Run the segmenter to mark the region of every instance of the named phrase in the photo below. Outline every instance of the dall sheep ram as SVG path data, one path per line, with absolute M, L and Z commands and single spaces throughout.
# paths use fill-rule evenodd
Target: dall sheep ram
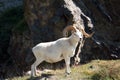
M 81 38 L 81 39 L 78 43 L 79 47 L 78 45 L 78 51 L 75 57 L 74 56 L 75 64 L 78 64 L 80 61 L 79 54 L 81 53 L 81 49 L 84 45 L 85 40 L 83 39 L 85 38 Z M 91 38 L 93 36 L 94 32 L 90 34 L 86 33 L 84 29 L 85 28 L 83 28 L 80 26 L 79 26 L 75 23 L 72 25 L 67 26 L 70 27 L 71 26 L 72 28 L 72 26 L 77 28 L 81 33 L 82 31 L 83 37 L 87 38 Z M 64 32 L 63 36 L 66 37 L 68 36 L 68 32 L 71 30 L 67 29 L 65 31 L 67 32 Z
M 45 61 L 50 63 L 54 63 L 60 61 L 64 59 L 65 60 L 66 68 L 66 72 L 68 75 L 71 71 L 70 66 L 70 58 L 74 56 L 75 54 L 75 50 L 77 45 L 79 41 L 79 40 L 83 38 L 83 36 L 82 32 L 80 32 L 77 28 L 72 26 L 70 26 L 66 27 L 63 31 L 64 35 L 65 35 L 67 31 L 71 31 L 72 34 L 70 35 L 72 36 L 61 38 L 55 41 L 47 42 L 37 44 L 36 46 L 32 48 L 32 51 L 36 59 L 36 61 L 32 64 L 31 69 L 31 76 L 35 76 L 36 74 L 36 68 L 41 62 Z

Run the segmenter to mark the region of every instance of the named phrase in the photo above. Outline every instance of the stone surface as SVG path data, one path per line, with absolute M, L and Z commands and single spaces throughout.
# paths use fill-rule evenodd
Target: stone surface
M 10 40 L 9 52 L 13 58 L 13 59 L 19 68 L 24 70 L 26 69 L 30 69 L 30 66 L 34 60 L 34 57 L 31 51 L 31 48 L 37 44 L 41 42 L 52 41 L 62 37 L 62 31 L 65 26 L 73 23 L 73 17 L 69 10 L 68 9 L 64 7 L 64 0 L 26 0 L 24 1 L 25 5 L 25 18 L 27 22 L 29 27 L 28 30 L 21 35 L 20 34 L 16 34 L 16 32 L 13 32 L 13 34 Z M 94 38 L 86 39 L 85 44 L 80 55 L 81 59 L 81 62 L 85 62 L 89 61 L 93 59 L 116 59 L 120 58 L 120 23 L 120 10 L 119 5 L 120 1 L 118 0 L 113 1 L 113 0 L 106 1 L 102 0 L 73 0 L 77 6 L 81 8 L 84 13 L 91 18 L 93 23 L 94 23 L 94 29 L 95 33 L 93 37 Z M 83 20 L 86 27 L 86 19 L 83 16 L 82 18 Z M 90 33 L 89 32 L 89 30 L 85 27 L 86 30 L 86 32 Z
M 20 6 L 24 3 L 23 2 L 22 0 L 0 0 L 0 12 L 3 12 L 8 9 L 15 7 Z M 0 13 L 0 14 L 1 14 L 2 13 Z

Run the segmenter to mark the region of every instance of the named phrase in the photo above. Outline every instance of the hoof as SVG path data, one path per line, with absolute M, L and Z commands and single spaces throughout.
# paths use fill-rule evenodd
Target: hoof
M 68 75 L 72 74 L 71 73 L 70 71 L 69 73 L 65 73 Z
M 32 78 L 33 78 L 36 76 L 34 75 L 29 76 Z
M 71 73 L 72 72 L 66 72 L 65 76 L 69 76 Z
M 41 73 L 38 69 L 36 72 L 36 76 L 40 76 L 41 74 Z
M 31 76 L 30 79 L 33 79 L 31 80 L 35 79 L 35 76 Z

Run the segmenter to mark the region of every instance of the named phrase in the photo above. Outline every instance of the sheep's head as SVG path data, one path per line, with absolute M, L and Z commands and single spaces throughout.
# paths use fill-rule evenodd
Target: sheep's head
M 77 28 L 75 32 L 73 32 L 71 33 L 75 36 L 73 37 L 77 37 L 81 39 L 82 37 L 83 39 L 83 35 Z
M 94 32 L 93 32 L 90 34 L 86 33 L 85 30 L 81 29 L 79 29 L 83 34 L 85 38 L 89 38 L 93 36 Z
M 89 38 L 93 36 L 94 32 L 90 34 L 86 33 L 84 29 L 81 29 L 72 25 L 70 25 L 66 27 L 63 31 L 63 36 L 66 37 L 68 36 L 68 32 L 70 31 L 73 32 L 82 32 L 82 33 L 85 38 Z M 78 30 L 79 30 L 80 31 L 78 31 Z
M 67 26 L 63 31 L 63 36 L 66 36 L 64 37 L 68 36 L 68 32 L 70 31 L 73 35 L 78 37 L 79 38 L 83 38 L 83 36 L 81 32 L 75 27 L 71 25 L 69 26 Z

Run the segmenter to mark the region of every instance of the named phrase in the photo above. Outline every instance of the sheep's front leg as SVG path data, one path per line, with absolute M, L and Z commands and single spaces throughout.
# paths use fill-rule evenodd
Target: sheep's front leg
M 80 61 L 79 55 L 81 51 L 81 46 L 79 46 L 79 49 L 77 53 L 75 59 L 74 57 L 75 63 L 75 65 L 78 65 Z
M 69 74 L 71 73 L 70 64 L 70 57 L 66 57 L 65 59 L 66 67 L 66 73 Z
M 31 77 L 34 77 L 35 75 L 35 68 L 34 63 L 31 67 Z
M 83 40 L 83 38 L 79 41 L 78 45 L 79 44 L 78 52 L 77 53 L 75 59 L 74 57 L 75 63 L 75 65 L 78 65 L 80 61 L 79 55 L 81 52 L 81 48 L 83 47 L 85 40 Z

